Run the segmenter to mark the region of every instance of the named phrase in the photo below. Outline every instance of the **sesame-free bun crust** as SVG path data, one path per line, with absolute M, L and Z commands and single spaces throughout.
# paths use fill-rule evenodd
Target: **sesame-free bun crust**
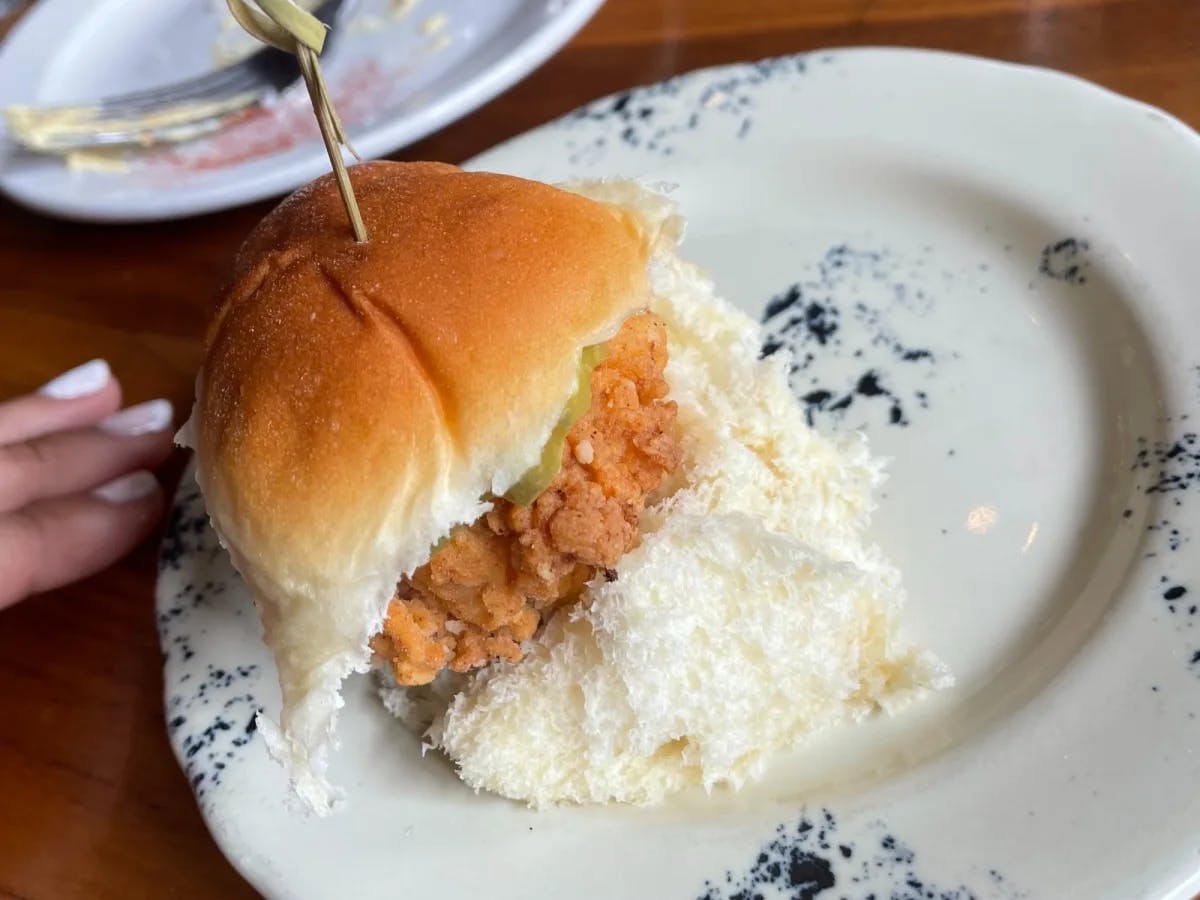
M 532 463 L 573 386 L 581 347 L 604 337 L 632 309 L 645 304 L 646 245 L 632 216 L 542 184 L 497 175 L 468 173 L 447 165 L 382 162 L 350 170 L 370 242 L 355 244 L 332 177 L 321 178 L 283 203 L 250 235 L 237 260 L 235 279 L 212 330 L 203 381 L 200 426 L 206 480 L 219 491 L 233 522 L 224 530 L 276 564 L 284 581 L 328 578 L 368 549 L 383 519 L 409 520 L 433 490 L 486 470 L 489 484 L 462 483 L 477 499 L 481 488 L 502 491 Z
M 255 595 L 279 669 L 284 703 L 279 729 L 264 721 L 269 747 L 287 763 L 301 797 L 322 812 L 333 797 L 322 775 L 340 680 L 369 662 L 367 640 L 380 623 L 397 579 L 426 561 L 434 541 L 486 509 L 486 495 L 502 493 L 535 463 L 575 384 L 581 348 L 610 336 L 629 313 L 647 304 L 647 262 L 655 237 L 652 226 L 633 212 L 530 181 L 437 164 L 380 162 L 354 166 L 350 173 L 370 241 L 355 244 L 333 178 L 321 178 L 289 197 L 261 222 L 239 252 L 232 281 L 211 329 L 191 428 L 201 484 L 214 525 Z

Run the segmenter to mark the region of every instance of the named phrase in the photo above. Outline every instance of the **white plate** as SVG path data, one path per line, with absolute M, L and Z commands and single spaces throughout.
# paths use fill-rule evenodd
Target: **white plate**
M 278 705 L 274 676 L 244 592 L 208 533 L 193 487 L 185 485 L 165 549 L 159 599 L 171 737 L 214 837 L 237 868 L 270 897 L 404 896 L 420 892 L 451 898 L 664 898 L 801 897 L 998 897 L 1185 898 L 1200 885 L 1200 613 L 1200 568 L 1192 542 L 1200 532 L 1199 353 L 1200 139 L 1168 116 L 1068 76 L 952 55 L 898 50 L 848 50 L 707 70 L 606 99 L 484 154 L 473 165 L 550 180 L 621 173 L 671 183 L 691 225 L 684 252 L 710 268 L 725 294 L 759 316 L 770 306 L 769 331 L 797 353 L 796 387 L 822 429 L 865 427 L 876 451 L 894 460 L 873 533 L 904 571 L 911 598 L 905 629 L 952 664 L 959 686 L 895 718 L 845 729 L 775 763 L 765 782 L 738 794 L 688 795 L 657 809 L 570 808 L 538 813 L 467 790 L 379 707 L 365 678 L 351 683 L 332 778 L 350 790 L 345 813 L 319 822 L 288 816 L 282 779 L 248 728 L 256 709 Z
M 395 0 L 355 0 L 343 7 L 336 38 L 322 63 L 336 105 L 358 150 L 366 157 L 379 157 L 425 136 L 487 102 L 541 64 L 582 27 L 604 0 L 419 0 L 410 7 Z M 47 213 L 89 221 L 155 220 L 212 211 L 284 193 L 328 170 L 328 162 L 303 85 L 295 85 L 272 107 L 256 110 L 216 134 L 186 144 L 129 155 L 123 171 L 70 170 L 61 160 L 21 152 L 9 140 L 0 140 L 0 190 L 19 203 Z M 221 0 L 40 0 L 0 47 L 0 107 L 18 103 L 76 102 L 167 83 L 212 69 L 216 53 L 229 49 L 237 36 L 222 28 Z

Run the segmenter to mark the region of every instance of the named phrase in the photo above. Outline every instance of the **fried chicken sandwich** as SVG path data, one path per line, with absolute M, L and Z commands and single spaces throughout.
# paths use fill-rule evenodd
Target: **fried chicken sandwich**
M 649 802 L 691 784 L 739 783 L 762 772 L 769 754 L 831 724 L 890 707 L 948 679 L 939 662 L 899 641 L 895 621 L 902 597 L 898 574 L 863 536 L 881 470 L 856 434 L 829 441 L 807 428 L 778 360 L 760 360 L 756 324 L 715 296 L 706 277 L 674 254 L 682 226 L 666 198 L 628 181 L 558 187 L 438 164 L 380 162 L 350 170 L 370 241 L 352 241 L 332 178 L 317 179 L 270 212 L 242 247 L 210 333 L 193 416 L 186 429 L 211 520 L 253 596 L 279 673 L 283 707 L 259 718 L 266 743 L 309 808 L 325 813 L 339 794 L 324 777 L 345 677 L 374 668 L 385 675 L 384 703 L 453 759 L 466 783 L 528 802 Z

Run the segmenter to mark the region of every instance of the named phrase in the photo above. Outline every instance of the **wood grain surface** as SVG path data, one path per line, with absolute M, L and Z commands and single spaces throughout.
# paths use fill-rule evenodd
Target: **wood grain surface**
M 160 659 L 153 620 L 154 548 L 148 544 L 116 567 L 88 581 L 0 612 L 0 896 L 36 900 L 163 898 L 237 898 L 254 896 L 212 844 L 167 744 L 162 717 Z M 1159 106 L 1194 126 L 1200 124 L 1200 4 L 1195 0 L 611 0 L 565 49 L 514 89 L 459 122 L 396 156 L 457 162 L 600 95 L 693 68 L 817 48 L 853 45 L 908 45 L 961 51 L 1059 68 Z M 214 294 L 241 239 L 269 203 L 189 220 L 144 226 L 91 226 L 50 221 L 0 200 L 0 398 L 27 391 L 68 367 L 98 355 L 110 360 L 132 402 L 165 395 L 185 411 Z M 174 481 L 182 460 L 175 460 L 163 479 Z

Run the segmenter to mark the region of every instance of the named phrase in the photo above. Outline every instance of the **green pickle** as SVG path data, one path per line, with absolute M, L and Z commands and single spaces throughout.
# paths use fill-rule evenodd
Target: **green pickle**
M 582 351 L 577 385 L 546 444 L 539 462 L 524 473 L 521 477 L 503 496 L 516 505 L 528 506 L 550 483 L 561 468 L 563 448 L 567 434 L 573 425 L 591 404 L 591 375 L 598 364 L 605 358 L 607 351 L 606 344 L 598 344 L 585 347 Z

